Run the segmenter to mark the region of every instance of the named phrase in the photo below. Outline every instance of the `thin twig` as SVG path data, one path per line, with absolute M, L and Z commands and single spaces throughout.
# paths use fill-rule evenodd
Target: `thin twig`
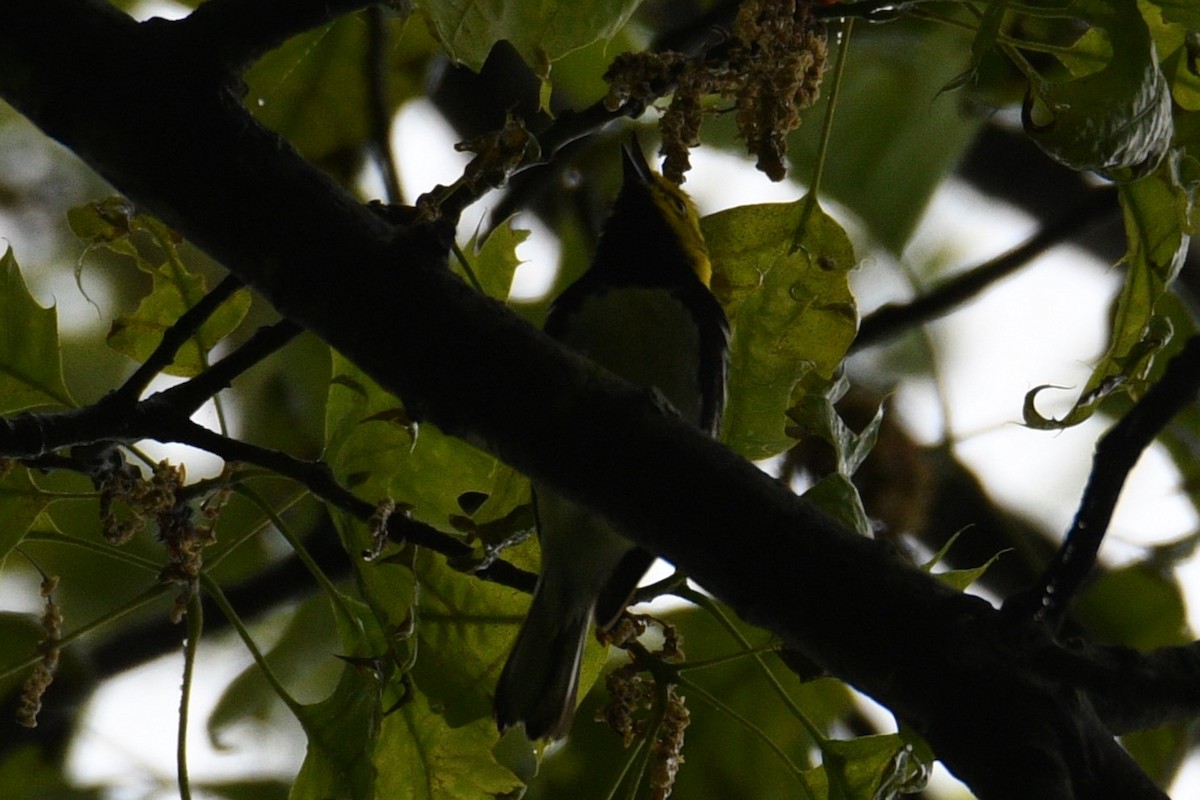
M 242 286 L 242 282 L 233 275 L 228 275 L 197 303 L 186 311 L 165 331 L 159 344 L 146 360 L 115 393 L 118 402 L 133 404 L 157 374 L 172 363 L 178 350 L 192 338 L 204 323 L 230 296 Z
M 178 722 L 176 759 L 177 763 L 177 781 L 181 800 L 191 800 L 190 782 L 187 757 L 188 727 L 190 716 L 192 690 L 195 679 L 195 667 L 199 644 L 203 629 L 203 611 L 199 596 L 194 590 L 188 602 L 187 621 L 187 635 L 184 648 L 184 669 L 182 679 L 180 709 Z
M 258 465 L 301 483 L 321 499 L 364 522 L 370 519 L 376 509 L 374 505 L 356 496 L 337 481 L 327 465 L 322 462 L 301 460 L 283 452 L 229 438 L 184 418 L 176 417 L 172 420 L 157 420 L 153 428 L 157 439 L 192 445 L 210 452 L 228 462 L 240 462 Z M 388 536 L 397 542 L 419 545 L 452 558 L 471 560 L 476 554 L 471 546 L 431 526 L 399 514 L 392 514 L 388 522 Z M 477 577 L 524 591 L 531 591 L 537 577 L 507 562 L 497 559 L 471 573 Z
M 1088 194 L 1086 198 L 1068 212 L 1044 226 L 1025 242 L 985 263 L 947 280 L 924 295 L 904 304 L 886 304 L 864 318 L 852 349 L 856 351 L 882 342 L 915 326 L 947 315 L 1000 280 L 1012 274 L 1052 247 L 1072 237 L 1093 223 L 1103 214 L 1115 208 L 1113 191 L 1106 189 L 1099 189 Z
M 303 330 L 298 324 L 285 319 L 271 325 L 260 328 L 253 336 L 231 353 L 189 380 L 161 392 L 158 396 L 160 401 L 168 403 L 176 410 L 185 416 L 189 416 L 220 391 L 230 386 L 233 380 L 294 339 Z
M 1177 413 L 1195 400 L 1200 388 L 1200 336 L 1193 336 L 1168 364 L 1162 377 L 1127 414 L 1101 437 L 1095 451 L 1092 470 L 1075 518 L 1060 549 L 1033 591 L 1016 596 L 1005 605 L 1005 612 L 1039 620 L 1057 631 L 1072 600 L 1094 565 L 1124 483 L 1142 453 Z
M 367 104 L 367 115 L 370 132 L 368 147 L 384 182 L 385 199 L 388 204 L 402 203 L 402 192 L 399 180 L 399 172 L 390 140 L 391 122 L 391 106 L 388 101 L 389 91 L 389 67 L 390 39 L 385 12 L 380 8 L 374 7 L 367 10 L 366 15 L 368 37 L 365 70 L 365 79 L 368 97 Z

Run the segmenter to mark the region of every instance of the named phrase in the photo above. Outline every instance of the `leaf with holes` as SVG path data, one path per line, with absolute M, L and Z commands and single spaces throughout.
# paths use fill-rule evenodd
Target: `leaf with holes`
M 787 412 L 807 394 L 832 392 L 834 376 L 857 331 L 857 310 L 847 277 L 856 264 L 852 246 L 842 227 L 815 204 L 806 218 L 805 202 L 737 207 L 707 217 L 701 222 L 714 266 L 714 290 L 726 309 L 732 328 L 729 397 L 722 430 L 726 443 L 751 459 L 765 458 L 786 450 L 795 440 L 788 432 Z

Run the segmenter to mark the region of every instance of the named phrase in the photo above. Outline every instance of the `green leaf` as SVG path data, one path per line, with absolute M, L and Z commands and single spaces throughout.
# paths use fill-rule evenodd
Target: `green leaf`
M 375 764 L 379 777 L 376 789 L 378 797 L 391 800 L 489 800 L 515 792 L 522 785 L 515 775 L 496 761 L 491 752 L 499 737 L 490 718 L 454 728 L 433 708 L 425 697 L 417 693 L 397 711 L 384 718 L 379 744 L 375 751 Z
M 825 476 L 803 494 L 804 498 L 862 536 L 873 536 L 873 529 L 863 506 L 860 495 L 848 476 L 838 473 L 832 473 Z
M 129 201 L 119 195 L 106 198 L 69 209 L 67 213 L 68 224 L 72 230 L 89 248 L 101 247 L 137 260 L 141 260 L 141 255 L 130 237 L 137 226 L 137 215 Z
M 513 219 L 509 218 L 494 228 L 480 244 L 474 235 L 464 250 L 468 254 L 473 254 L 474 258 L 471 266 L 485 293 L 502 302 L 508 299 L 514 274 L 521 262 L 516 253 L 516 248 L 526 240 L 531 232 L 527 231 L 512 228 Z M 451 259 L 456 268 L 461 268 L 456 259 Z
M 152 289 L 132 315 L 119 317 L 112 324 L 107 340 L 110 347 L 142 364 L 161 342 L 163 334 L 189 308 L 201 299 L 206 291 L 206 282 L 203 276 L 188 271 L 181 263 L 172 261 L 152 270 Z M 251 299 L 249 292 L 243 289 L 236 292 L 209 317 L 192 338 L 177 351 L 173 363 L 164 370 L 169 374 L 186 377 L 195 376 L 207 366 L 207 353 L 223 338 L 237 328 L 249 310 Z
M 1069 71 L 1074 78 L 1079 78 L 1102 71 L 1112 61 L 1113 53 L 1112 43 L 1103 28 L 1093 27 L 1087 30 L 1066 50 L 1057 54 L 1058 58 Z
M 872 800 L 920 791 L 926 785 L 929 767 L 914 756 L 913 749 L 900 734 L 883 734 L 860 737 L 848 740 L 827 740 L 822 746 L 823 763 L 821 767 L 804 772 L 806 782 L 817 798 L 840 798 L 844 800 Z
M 1112 44 L 1113 56 L 1104 69 L 1077 79 L 1058 82 L 1032 77 L 1022 116 L 1025 130 L 1044 152 L 1064 165 L 1080 171 L 1095 171 L 1121 181 L 1135 179 L 1153 172 L 1169 149 L 1173 131 L 1170 87 L 1159 67 L 1156 49 L 1149 30 L 1134 0 L 1119 0 L 1110 4 L 1081 3 L 1090 23 L 1103 27 Z
M 57 311 L 53 308 L 42 308 L 30 294 L 21 276 L 20 269 L 12 249 L 8 248 L 0 259 L 0 413 L 7 414 L 39 406 L 73 406 L 74 402 L 66 387 L 62 372 L 60 345 L 57 329 Z
M 1099 642 L 1125 645 L 1143 650 L 1186 645 L 1192 641 L 1187 622 L 1185 603 L 1179 584 L 1168 574 L 1144 564 L 1135 564 L 1108 573 L 1086 589 L 1080 596 L 1073 613 L 1092 639 Z
M 701 662 L 716 658 L 720 662 L 685 672 L 686 677 L 751 722 L 750 727 L 742 724 L 686 686 L 680 687 L 693 721 L 687 730 L 683 764 L 672 798 L 804 798 L 799 775 L 765 740 L 769 740 L 798 766 L 808 766 L 807 755 L 816 751 L 816 742 L 767 682 L 763 670 L 752 657 L 733 658 L 743 648 L 714 616 L 691 605 L 671 611 L 664 619 L 676 628 L 686 647 L 688 658 Z M 598 708 L 608 694 L 599 688 L 593 690 L 578 712 L 571 734 L 564 745 L 542 763 L 540 772 L 527 797 L 554 800 L 565 797 L 600 798 L 620 780 L 621 766 L 630 758 L 619 737 L 605 724 L 593 721 Z M 823 731 L 856 713 L 852 692 L 845 684 L 831 678 L 802 681 L 772 653 L 763 659 L 768 670 L 810 721 Z M 724 608 L 728 620 L 758 651 L 767 647 L 772 640 L 764 630 L 752 627 Z M 632 796 L 624 784 L 615 797 Z
M 87 244 L 88 249 L 103 248 L 131 259 L 139 270 L 152 276 L 152 288 L 132 315 L 115 318 L 107 337 L 110 348 L 141 363 L 145 361 L 161 341 L 163 333 L 186 311 L 202 299 L 207 290 L 205 278 L 188 269 L 180 254 L 181 237 L 168 226 L 151 216 L 137 213 L 124 197 L 111 197 L 69 210 L 68 219 L 73 231 Z M 209 350 L 239 325 L 249 310 L 251 299 L 248 289 L 235 292 L 213 313 L 187 343 L 177 351 L 174 362 L 163 371 L 186 378 L 196 375 L 207 365 L 206 357 Z M 158 248 L 151 262 L 134 234 L 148 236 Z M 165 252 L 165 261 L 159 262 Z
M 457 498 L 469 490 L 491 495 L 496 484 L 506 473 L 494 458 L 426 423 L 418 427 L 409 421 L 398 400 L 337 353 L 333 359 L 334 378 L 330 386 L 326 414 L 326 459 L 339 479 L 372 503 L 389 497 L 411 508 L 413 517 L 450 531 L 449 518 L 462 513 Z
M 0 763 L 0 786 L 4 787 L 6 800 L 100 800 L 106 793 L 100 788 L 77 788 L 68 781 L 66 772 L 58 761 L 58 755 L 45 752 L 36 745 L 30 745 L 14 748 L 6 759 Z M 4 724 L 13 725 L 7 719 Z M 7 734 L 16 738 L 16 733 Z
M 9 553 L 19 544 L 38 518 L 54 499 L 53 495 L 42 491 L 33 483 L 28 469 L 15 465 L 8 474 L 0 478 L 0 566 L 2 566 Z
M 978 581 L 987 571 L 1003 554 L 1002 552 L 991 557 L 983 564 L 977 567 L 966 569 L 955 569 L 934 573 L 934 577 L 943 583 L 961 592 L 965 590 Z
M 299 708 L 298 718 L 308 738 L 306 757 L 295 780 L 290 800 L 369 800 L 376 796 L 376 771 L 373 759 L 379 737 L 381 722 L 381 687 L 378 680 L 364 669 L 346 664 L 337 688 L 326 700 Z
M 337 477 L 373 503 L 385 497 L 407 505 L 413 517 L 454 533 L 452 520 L 463 516 L 458 500 L 467 491 L 488 495 L 488 501 L 471 519 L 478 524 L 503 517 L 528 500 L 528 484 L 496 460 L 426 424 L 417 429 L 401 423 L 396 400 L 337 354 L 327 408 L 327 459 Z M 523 594 L 464 574 L 447 565 L 444 557 L 421 551 L 413 562 L 421 584 L 417 587 L 413 572 L 398 559 L 359 565 L 363 594 L 386 625 L 399 628 L 415 620 L 418 652 L 412 673 L 420 688 L 438 702 L 454 725 L 490 717 L 490 690 L 529 602 Z M 364 525 L 336 514 L 334 519 L 350 553 L 360 552 L 369 545 Z M 531 554 L 532 542 L 520 552 Z
M 1200 70 L 1197 66 L 1197 59 L 1200 55 L 1200 28 L 1189 30 L 1187 26 L 1166 19 L 1159 9 L 1144 0 L 1141 0 L 1142 9 L 1161 61 L 1161 68 L 1170 82 L 1172 99 L 1183 109 L 1189 111 L 1200 111 Z
M 501 39 L 508 40 L 541 78 L 547 77 L 551 63 L 576 50 L 598 41 L 611 39 L 625 24 L 641 0 L 451 0 L 440 2 L 421 0 L 417 4 L 432 32 L 452 58 L 477 71 L 481 68 L 493 45 Z
M 970 33 L 951 26 L 933 25 L 917 20 L 901 19 L 886 25 L 857 26 L 847 58 L 846 75 L 841 89 L 820 189 L 822 194 L 844 204 L 863 221 L 874 241 L 893 253 L 900 254 L 924 214 L 930 198 L 975 138 L 984 116 L 966 111 L 959 97 L 942 91 L 960 70 L 964 53 L 970 46 Z M 805 124 L 789 139 L 789 159 L 795 179 L 810 182 L 818 151 L 821 127 L 817 122 L 824 110 L 824 100 L 807 112 Z
M 423 94 L 429 58 L 437 46 L 422 26 L 390 16 L 385 23 L 388 40 L 385 71 L 378 79 L 369 73 L 369 29 L 360 15 L 345 15 L 327 26 L 296 37 L 261 57 L 247 73 L 247 106 L 260 122 L 285 137 L 299 152 L 346 184 L 355 179 L 366 144 L 372 138 L 370 81 L 379 79 L 384 90 L 385 112 L 390 116 L 405 100 Z
M 5 653 L 4 660 L 0 666 L 5 669 L 35 653 L 37 645 L 44 635 L 44 631 L 38 617 L 33 614 L 8 611 L 0 611 L 0 652 Z M 0 699 L 8 698 L 11 693 L 17 691 L 23 684 L 30 670 L 0 676 Z M 0 763 L 0 774 L 4 773 L 6 767 Z M 11 725 L 11 719 L 3 721 Z M 7 785 L 0 781 L 0 786 Z
M 265 778 L 257 780 L 247 779 L 224 782 L 216 781 L 200 781 L 192 780 L 193 789 L 198 788 L 204 790 L 201 796 L 212 796 L 227 800 L 287 800 L 290 792 L 289 782 Z
M 971 56 L 967 69 L 946 84 L 942 91 L 951 91 L 967 85 L 978 78 L 979 71 L 985 57 L 995 50 L 1007 12 L 1008 0 L 994 0 L 986 6 L 970 48 Z
M 705 218 L 702 225 L 715 270 L 714 285 L 732 326 L 730 392 L 722 429 L 726 443 L 750 459 L 762 459 L 784 451 L 795 441 L 786 431 L 786 412 L 810 393 L 828 393 L 835 374 L 857 331 L 857 311 L 847 276 L 857 263 L 849 240 L 841 226 L 814 204 L 806 221 L 804 202 L 737 207 Z
M 1200 30 L 1200 7 L 1192 0 L 1150 0 L 1151 4 L 1159 8 L 1165 20 L 1178 23 L 1193 30 Z
M 1120 388 L 1138 397 L 1144 388 L 1146 377 L 1156 355 L 1170 339 L 1172 327 L 1167 317 L 1156 312 L 1156 308 L 1181 268 L 1189 246 L 1193 197 L 1181 184 L 1175 159 L 1166 159 L 1153 175 L 1119 186 L 1119 196 L 1124 216 L 1127 245 L 1125 282 L 1112 321 L 1108 349 L 1093 371 L 1074 408 L 1060 421 L 1044 417 L 1035 409 L 1034 398 L 1045 386 L 1034 388 L 1026 397 L 1024 412 L 1026 425 L 1038 429 L 1056 429 L 1076 424 L 1088 418 L 1104 398 Z
M 417 685 L 436 704 L 448 723 L 455 727 L 481 719 L 491 720 L 492 690 L 529 606 L 529 595 L 457 571 L 446 565 L 445 558 L 426 551 L 418 556 L 416 567 L 421 584 L 417 633 L 419 656 L 411 672 Z M 580 695 L 585 694 L 598 678 L 609 650 L 589 636 L 580 679 Z
M 837 379 L 828 394 L 806 396 L 788 412 L 788 418 L 801 429 L 799 438 L 805 435 L 815 435 L 830 444 L 836 455 L 838 473 L 851 478 L 874 447 L 883 419 L 883 405 L 878 408 L 873 418 L 860 433 L 856 433 L 847 426 L 836 410 L 835 403 L 841 399 L 849 387 L 849 382 L 842 377 Z
M 338 680 L 344 663 L 335 657 L 334 653 L 345 653 L 336 637 L 328 599 L 322 595 L 314 595 L 295 607 L 290 607 L 276 615 L 277 619 L 268 628 L 282 626 L 282 630 L 273 646 L 263 654 L 274 675 L 282 681 L 293 697 L 302 702 L 327 695 Z M 207 721 L 209 739 L 216 747 L 220 747 L 222 735 L 231 728 L 248 720 L 264 723 L 269 722 L 272 710 L 279 708 L 279 702 L 257 664 L 252 663 L 228 685 Z

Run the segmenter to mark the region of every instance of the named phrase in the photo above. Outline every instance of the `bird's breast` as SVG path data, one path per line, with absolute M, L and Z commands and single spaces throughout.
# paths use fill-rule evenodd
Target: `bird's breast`
M 563 327 L 563 342 L 620 376 L 638 385 L 657 388 L 686 419 L 700 425 L 702 394 L 700 375 L 700 333 L 690 310 L 674 295 L 666 289 L 654 287 L 613 287 L 606 291 L 588 296 L 573 311 Z

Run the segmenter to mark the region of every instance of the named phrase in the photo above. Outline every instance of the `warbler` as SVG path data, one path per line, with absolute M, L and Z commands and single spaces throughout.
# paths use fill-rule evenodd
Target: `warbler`
M 683 417 L 711 436 L 716 436 L 725 400 L 729 328 L 723 309 L 709 290 L 712 270 L 693 203 L 680 189 L 652 171 L 636 142 L 623 148 L 623 184 L 605 224 L 589 269 L 553 302 L 543 330 L 626 380 L 659 391 Z M 533 487 L 542 568 L 528 615 L 500 676 L 494 699 L 495 718 L 501 731 L 523 723 L 528 739 L 562 738 L 569 730 L 575 709 L 581 658 L 592 620 L 603 630 L 614 624 L 654 558 L 595 515 L 536 482 Z

